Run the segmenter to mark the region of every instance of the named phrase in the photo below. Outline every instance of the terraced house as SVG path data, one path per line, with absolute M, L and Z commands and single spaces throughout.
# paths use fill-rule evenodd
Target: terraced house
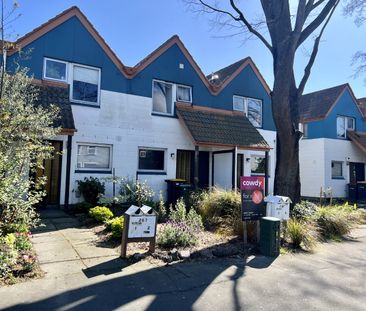
M 134 67 L 125 66 L 77 7 L 72 7 L 19 39 L 16 43 L 21 50 L 10 51 L 6 67 L 11 72 L 18 65 L 29 68 L 29 73 L 42 88 L 40 100 L 43 105 L 57 104 L 62 108 L 61 133 L 54 141 L 55 148 L 64 152 L 45 165 L 45 173 L 48 177 L 48 204 L 66 205 L 78 202 L 77 181 L 89 176 L 102 177 L 111 176 L 113 169 L 117 175 L 146 180 L 158 194 L 160 190 L 166 191 L 166 179 L 176 178 L 183 179 L 197 187 L 204 188 L 215 185 L 227 188 L 237 187 L 239 175 L 266 175 L 267 191 L 272 191 L 275 159 L 275 129 L 272 117 L 269 87 L 250 58 L 246 58 L 208 76 L 204 75 L 177 35 L 173 36 Z M 107 195 L 111 193 L 111 189 L 107 189 Z

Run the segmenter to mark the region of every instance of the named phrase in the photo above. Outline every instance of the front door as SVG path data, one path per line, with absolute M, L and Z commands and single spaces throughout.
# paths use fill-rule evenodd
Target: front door
M 350 182 L 351 184 L 355 184 L 360 181 L 364 181 L 365 179 L 365 164 L 363 163 L 359 163 L 351 162 L 349 163 L 350 173 Z
M 47 206 L 58 206 L 60 202 L 60 194 L 61 172 L 61 160 L 62 142 L 58 141 L 51 141 L 54 148 L 54 154 L 52 158 L 44 161 L 43 165 L 44 169 L 37 172 L 37 176 L 47 176 L 47 181 L 45 187 L 46 195 L 43 200 L 42 205 Z

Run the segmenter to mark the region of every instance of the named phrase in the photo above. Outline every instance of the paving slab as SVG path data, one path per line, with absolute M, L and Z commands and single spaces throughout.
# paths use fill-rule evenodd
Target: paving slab
M 95 246 L 91 244 L 89 245 L 81 244 L 83 245 L 74 245 L 74 247 L 77 252 L 82 259 L 100 257 L 114 256 L 114 257 L 119 255 L 117 251 L 113 249 L 109 248 L 104 248 Z

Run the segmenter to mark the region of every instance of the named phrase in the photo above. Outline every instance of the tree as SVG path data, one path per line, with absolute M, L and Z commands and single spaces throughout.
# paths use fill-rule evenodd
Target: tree
M 301 188 L 299 162 L 299 141 L 302 135 L 299 129 L 299 104 L 317 54 L 321 38 L 340 0 L 299 0 L 295 14 L 291 14 L 290 0 L 260 0 L 262 12 L 264 16 L 264 22 L 250 21 L 247 11 L 234 0 L 222 1 L 214 1 L 192 0 L 187 2 L 192 10 L 215 15 L 222 26 L 228 25 L 239 29 L 246 34 L 258 38 L 269 51 L 273 59 L 274 84 L 271 94 L 273 116 L 277 131 L 277 158 L 274 189 L 275 194 L 285 195 L 290 197 L 294 203 L 299 202 Z M 295 56 L 298 49 L 318 30 L 312 46 L 310 56 L 301 79 L 296 84 L 294 68 Z M 223 17 L 229 18 L 226 22 L 222 22 Z
M 27 76 L 27 69 L 21 69 L 13 75 L 5 73 L 3 80 L 3 93 L 0 102 L 0 231 L 13 226 L 24 225 L 28 228 L 33 225 L 36 217 L 34 205 L 40 201 L 45 194 L 42 187 L 46 181 L 42 176 L 37 177 L 37 170 L 42 170 L 43 160 L 52 157 L 53 148 L 47 141 L 56 136 L 60 129 L 51 127 L 58 114 L 58 109 L 52 106 L 47 110 L 34 104 L 38 95 L 37 87 L 31 84 L 32 79 Z

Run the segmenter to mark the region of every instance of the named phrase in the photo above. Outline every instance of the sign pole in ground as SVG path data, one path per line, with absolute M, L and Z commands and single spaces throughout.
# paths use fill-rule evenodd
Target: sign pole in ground
M 259 220 L 265 216 L 264 190 L 265 188 L 265 178 L 258 176 L 240 176 L 240 183 L 241 195 L 242 209 L 241 213 L 242 217 L 244 234 L 243 232 L 244 245 L 248 244 L 247 243 L 247 221 L 256 221 L 257 229 L 257 244 L 259 241 L 259 236 L 260 232 L 259 225 Z

